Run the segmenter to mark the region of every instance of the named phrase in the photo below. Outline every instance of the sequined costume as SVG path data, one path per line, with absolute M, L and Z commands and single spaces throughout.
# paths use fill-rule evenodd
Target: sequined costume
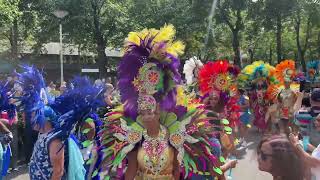
M 173 173 L 174 152 L 174 148 L 169 146 L 169 138 L 167 130 L 162 125 L 161 129 L 159 146 L 155 145 L 159 148 L 152 148 L 153 144 L 152 139 L 148 138 L 142 143 L 142 147 L 139 147 L 137 156 L 138 166 L 138 170 L 137 175 L 135 179 L 138 180 L 157 179 L 172 180 L 173 178 L 172 171 Z

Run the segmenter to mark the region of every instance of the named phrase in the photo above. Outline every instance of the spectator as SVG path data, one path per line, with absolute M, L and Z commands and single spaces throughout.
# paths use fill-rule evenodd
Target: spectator
M 273 176 L 274 180 L 303 180 L 305 176 L 305 169 L 303 165 L 303 162 L 297 154 L 295 153 L 294 148 L 289 141 L 285 136 L 277 135 L 273 135 L 273 136 L 265 138 L 260 142 L 257 149 L 258 157 L 258 161 L 259 169 L 269 173 Z

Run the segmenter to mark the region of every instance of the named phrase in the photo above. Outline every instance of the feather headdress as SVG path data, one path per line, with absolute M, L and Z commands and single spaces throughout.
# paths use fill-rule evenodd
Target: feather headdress
M 19 81 L 18 79 L 18 81 L 22 87 L 23 91 L 23 95 L 21 98 L 21 105 L 22 109 L 30 115 L 33 111 L 35 117 L 31 118 L 30 118 L 32 127 L 33 126 L 38 125 L 43 128 L 45 122 L 44 109 L 44 108 L 47 103 L 47 98 L 45 90 L 45 82 L 42 74 L 39 70 L 32 66 L 23 66 L 21 67 L 23 71 L 23 72 L 18 74 Z
M 252 88 L 253 85 L 254 87 L 255 82 L 257 82 L 260 80 L 276 83 L 274 76 L 273 78 L 273 73 L 275 68 L 269 64 L 264 62 L 265 61 L 256 61 L 251 64 L 246 66 L 241 72 L 241 73 L 238 78 L 238 84 L 242 87 L 248 89 Z
M 67 92 L 56 98 L 53 104 L 50 104 L 50 106 L 55 112 L 58 116 L 57 122 L 58 126 L 55 129 L 56 133 L 57 131 L 63 140 L 70 136 L 76 125 L 82 122 L 93 113 L 95 113 L 98 107 L 102 107 L 104 105 L 103 98 L 104 91 L 104 87 L 100 86 L 101 87 L 94 86 L 94 83 L 87 77 L 77 77 L 72 80 L 73 88 L 68 90 Z
M 218 91 L 220 92 L 220 96 L 222 96 L 226 98 L 231 95 L 232 95 L 233 91 L 236 90 L 235 83 L 238 73 L 239 75 L 240 69 L 235 66 L 231 64 L 229 64 L 227 60 L 218 60 L 216 61 L 207 63 L 200 69 L 199 76 L 199 84 L 200 90 L 203 95 L 207 94 L 213 91 Z
M 319 75 L 320 67 L 320 60 L 312 60 L 307 63 L 307 80 L 309 80 L 311 82 L 317 81 L 320 77 L 319 78 L 320 74 Z
M 181 83 L 181 77 L 178 71 L 180 63 L 178 55 L 183 54 L 184 44 L 180 41 L 174 41 L 175 33 L 175 28 L 171 25 L 166 25 L 159 30 L 153 29 L 145 29 L 140 32 L 131 32 L 125 42 L 124 54 L 118 68 L 118 86 L 120 91 L 122 103 L 125 103 L 125 114 L 134 119 L 137 117 L 138 99 L 144 95 L 152 96 L 159 102 L 162 109 L 167 110 L 175 106 L 176 102 L 175 98 L 176 94 L 176 85 Z
M 292 81 L 296 74 L 295 62 L 292 60 L 285 60 L 276 65 L 275 69 L 275 73 L 274 74 L 276 78 L 279 82 L 283 84 L 284 82 L 289 81 L 289 82 Z

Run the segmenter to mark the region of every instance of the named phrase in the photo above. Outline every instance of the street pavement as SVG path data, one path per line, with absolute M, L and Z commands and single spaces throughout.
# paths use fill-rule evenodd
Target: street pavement
M 272 180 L 272 176 L 271 176 L 267 173 L 259 171 L 258 168 L 257 161 L 256 148 L 261 138 L 261 136 L 256 130 L 252 128 L 249 132 L 248 143 L 249 144 L 247 149 L 245 150 L 241 150 L 236 152 L 236 156 L 238 160 L 238 164 L 237 167 L 232 170 L 232 180 Z M 23 166 L 18 173 L 12 173 L 3 179 L 8 180 L 29 180 L 29 177 L 27 171 L 27 167 Z M 228 172 L 225 174 L 227 175 L 230 173 Z

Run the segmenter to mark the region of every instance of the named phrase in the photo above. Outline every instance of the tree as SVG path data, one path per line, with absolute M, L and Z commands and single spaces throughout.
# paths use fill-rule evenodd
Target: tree
M 263 1 L 264 5 L 263 13 L 265 16 L 264 24 L 267 29 L 273 29 L 274 27 L 276 34 L 276 48 L 278 64 L 283 58 L 282 51 L 282 40 L 283 22 L 286 18 L 292 14 L 293 10 L 293 9 L 296 5 L 297 1 L 295 0 L 265 0 L 264 3 Z
M 240 38 L 239 33 L 244 27 L 243 20 L 244 16 L 244 12 L 247 8 L 247 1 L 245 0 L 219 0 L 218 5 L 218 22 L 220 22 L 224 23 L 228 26 L 232 33 L 232 46 L 234 53 L 234 63 L 240 67 L 241 67 L 240 54 Z
M 1 27 L 3 32 L 1 33 L 5 33 L 5 37 L 9 38 L 11 53 L 11 59 L 16 60 L 17 60 L 18 54 L 18 19 L 21 14 L 20 11 L 19 6 L 21 2 L 17 0 L 16 2 L 15 0 L 9 1 L 5 1 L 1 0 L 0 3 L 0 17 Z

